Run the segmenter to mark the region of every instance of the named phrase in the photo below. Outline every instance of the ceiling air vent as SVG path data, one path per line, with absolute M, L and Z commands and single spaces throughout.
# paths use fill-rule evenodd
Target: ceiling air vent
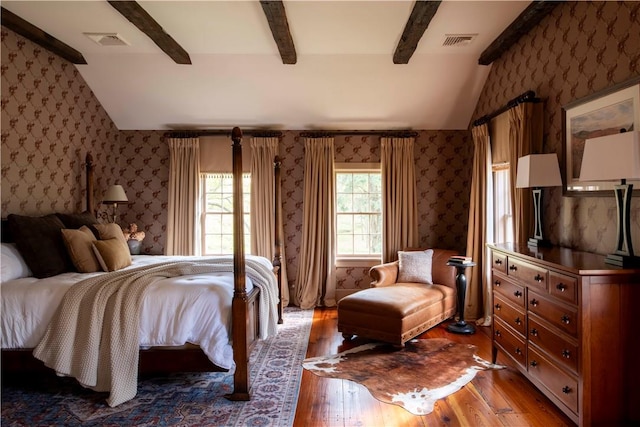
M 126 46 L 130 45 L 127 41 L 122 38 L 119 34 L 115 33 L 82 33 L 92 40 L 98 44 L 102 46 Z
M 465 46 L 470 44 L 475 38 L 478 34 L 446 34 L 443 42 L 443 46 Z

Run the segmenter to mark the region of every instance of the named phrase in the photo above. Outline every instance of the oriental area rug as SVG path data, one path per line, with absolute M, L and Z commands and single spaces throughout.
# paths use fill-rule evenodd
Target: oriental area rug
M 456 343 L 443 338 L 434 339 L 420 339 L 407 342 L 404 348 L 399 349 L 389 344 L 377 343 L 366 344 L 334 355 L 310 358 L 303 361 L 303 367 L 318 376 L 351 380 L 365 386 L 375 398 L 383 402 L 398 405 L 415 415 L 425 415 L 432 412 L 436 401 L 457 391 L 473 379 L 478 371 L 504 368 L 490 363 L 474 355 L 477 349 L 474 345 Z
M 251 400 L 246 402 L 230 402 L 223 396 L 233 390 L 233 376 L 228 373 L 201 373 L 179 374 L 139 379 L 137 396 L 132 400 L 111 409 L 106 403 L 106 393 L 98 393 L 82 388 L 74 379 L 53 377 L 44 379 L 2 384 L 1 426 L 283 426 L 293 425 L 299 392 L 302 370 L 302 362 L 305 357 L 314 311 L 286 307 L 284 317 L 284 323 L 278 326 L 278 332 L 276 336 L 257 343 L 250 357 L 251 365 Z

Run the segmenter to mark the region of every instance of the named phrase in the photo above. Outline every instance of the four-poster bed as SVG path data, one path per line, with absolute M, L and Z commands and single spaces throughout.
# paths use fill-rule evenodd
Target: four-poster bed
M 261 321 L 265 313 L 263 300 L 267 300 L 264 288 L 257 285 L 263 282 L 255 277 L 255 260 L 245 255 L 243 233 L 242 160 L 242 133 L 239 128 L 234 128 L 231 135 L 234 191 L 234 239 L 232 296 L 230 306 L 232 353 L 235 367 L 233 392 L 226 396 L 230 400 L 250 400 L 249 355 L 253 345 L 258 338 L 265 335 Z M 177 372 L 225 371 L 229 369 L 215 365 L 200 347 L 187 343 L 181 346 L 172 346 L 152 347 L 139 350 L 138 372 Z M 274 158 L 275 207 L 275 243 L 274 258 L 269 264 L 272 281 L 277 276 L 277 288 L 273 311 L 278 323 L 282 323 L 282 285 L 280 281 L 281 251 L 279 199 L 280 195 L 279 188 L 280 183 L 279 172 L 280 162 L 278 157 Z M 2 369 L 4 374 L 48 369 L 31 355 L 33 348 L 5 348 L 4 330 L 8 324 L 3 317 L 3 336 Z M 87 211 L 94 216 L 94 204 L 93 163 L 91 155 L 87 153 L 86 164 L 86 195 Z M 247 280 L 247 261 L 251 262 L 249 269 L 254 280 Z M 3 243 L 7 234 L 3 228 Z M 3 297 L 3 316 L 6 302 Z M 3 292 L 7 287 L 3 281 Z M 30 278 L 31 281 L 41 280 Z

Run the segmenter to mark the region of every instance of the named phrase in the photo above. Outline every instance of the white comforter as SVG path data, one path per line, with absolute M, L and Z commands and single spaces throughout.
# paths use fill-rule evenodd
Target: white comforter
M 230 369 L 234 366 L 229 327 L 231 316 L 231 303 L 233 292 L 233 273 L 209 273 L 158 280 L 150 286 L 141 307 L 139 340 L 142 347 L 157 346 L 179 346 L 188 343 L 199 345 L 213 363 L 223 368 Z M 67 273 L 46 279 L 26 278 L 9 281 L 1 284 L 1 304 L 2 348 L 33 348 L 40 342 L 50 321 L 67 290 L 75 283 L 97 274 Z M 133 256 L 133 264 L 130 268 L 162 262 L 184 259 L 188 257 L 164 256 L 142 256 Z M 271 269 L 271 263 L 265 258 L 252 256 Z M 248 276 L 246 280 L 247 292 L 254 287 Z

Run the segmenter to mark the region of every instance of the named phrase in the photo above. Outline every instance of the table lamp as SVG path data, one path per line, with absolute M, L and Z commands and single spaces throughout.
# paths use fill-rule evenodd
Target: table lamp
M 129 201 L 124 190 L 121 185 L 111 185 L 107 190 L 104 195 L 102 203 L 107 205 L 109 204 L 113 205 L 112 210 L 112 215 L 113 223 L 117 223 L 117 207 L 118 203 L 125 203 Z

